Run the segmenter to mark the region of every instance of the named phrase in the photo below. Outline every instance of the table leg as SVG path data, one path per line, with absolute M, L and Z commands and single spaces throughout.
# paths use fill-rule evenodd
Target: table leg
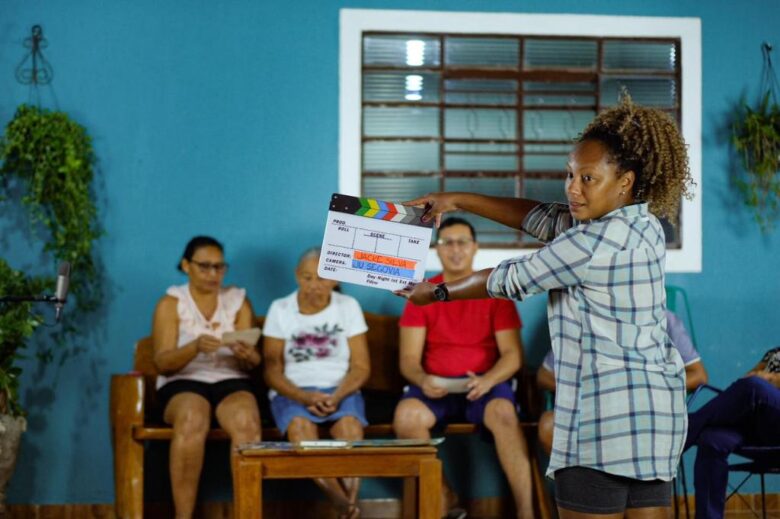
M 418 499 L 418 479 L 415 477 L 408 477 L 403 479 L 402 519 L 414 519 L 417 517 Z
M 262 463 L 256 460 L 248 460 L 245 458 L 239 458 L 238 463 L 238 473 L 237 481 L 234 481 L 234 515 L 235 519 L 260 519 L 262 516 Z
M 420 460 L 420 469 L 418 493 L 419 519 L 435 519 L 440 516 L 441 508 L 442 468 L 440 460 L 433 458 Z

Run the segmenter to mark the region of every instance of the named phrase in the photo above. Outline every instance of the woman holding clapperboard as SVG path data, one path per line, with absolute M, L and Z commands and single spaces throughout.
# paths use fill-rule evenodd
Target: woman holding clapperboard
M 254 321 L 254 313 L 243 288 L 221 286 L 227 268 L 221 244 L 212 237 L 198 236 L 189 241 L 177 267 L 189 277 L 187 283 L 169 288 L 155 309 L 153 325 L 154 362 L 158 372 L 157 395 L 165 422 L 173 426 L 169 467 L 176 518 L 192 517 L 203 460 L 205 443 L 213 415 L 231 438 L 231 447 L 260 440 L 260 418 L 253 385 L 247 372 L 261 363 L 261 356 L 255 344 L 260 337 L 257 329 L 252 343 L 226 338 L 226 333 L 250 329 Z
M 569 205 L 459 193 L 434 193 L 409 201 L 407 205 L 427 205 L 427 220 L 453 210 L 467 211 L 525 231 L 546 243 L 545 247 L 530 255 L 511 259 L 458 281 L 436 285 L 424 282 L 397 293 L 420 305 L 441 301 L 490 297 L 522 299 L 549 290 L 548 312 L 557 386 L 553 445 L 548 474 L 554 478 L 560 518 L 666 518 L 671 502 L 671 486 L 687 430 L 684 365 L 666 335 L 664 274 L 665 236 L 656 214 L 674 221 L 682 196 L 690 196 L 691 179 L 684 142 L 673 120 L 663 112 L 634 105 L 626 95 L 619 105 L 598 115 L 583 132 L 569 158 L 565 189 Z

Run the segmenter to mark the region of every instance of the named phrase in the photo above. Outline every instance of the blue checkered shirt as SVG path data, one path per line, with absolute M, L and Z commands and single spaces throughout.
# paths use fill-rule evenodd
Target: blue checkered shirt
M 533 254 L 504 261 L 493 271 L 487 283 L 490 296 L 519 299 L 548 290 L 548 321 L 555 362 L 556 390 L 553 446 L 547 476 L 564 467 L 580 466 L 641 480 L 670 480 L 674 477 L 686 434 L 685 376 L 683 362 L 666 334 L 664 274 L 665 238 L 659 220 L 648 212 L 647 203 L 640 203 L 618 209 L 597 220 L 582 223 L 572 219 L 567 206 L 562 204 L 542 204 L 533 209 L 523 222 L 523 230 L 549 244 Z

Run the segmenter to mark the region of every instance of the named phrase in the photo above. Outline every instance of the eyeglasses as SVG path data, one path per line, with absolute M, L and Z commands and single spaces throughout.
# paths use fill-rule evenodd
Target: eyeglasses
M 190 260 L 190 264 L 191 263 L 197 266 L 200 271 L 205 274 L 213 271 L 218 274 L 224 273 L 228 269 L 228 264 L 224 262 L 218 263 L 205 262 L 201 262 L 193 260 Z
M 441 238 L 436 241 L 437 245 L 447 248 L 457 247 L 464 248 L 474 243 L 474 239 L 470 238 L 450 239 Z

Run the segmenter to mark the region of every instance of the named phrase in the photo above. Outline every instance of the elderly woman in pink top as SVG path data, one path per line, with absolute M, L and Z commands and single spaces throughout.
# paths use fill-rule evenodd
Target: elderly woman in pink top
M 253 327 L 253 311 L 243 289 L 221 286 L 227 268 L 221 244 L 213 238 L 200 236 L 192 239 L 186 247 L 178 268 L 188 276 L 188 283 L 169 288 L 155 309 L 153 328 L 154 361 L 159 374 L 157 386 L 164 421 L 173 426 L 173 437 L 170 448 L 170 476 L 177 519 L 192 517 L 203 460 L 205 441 L 213 416 L 231 438 L 232 446 L 260 440 L 260 418 L 257 404 L 247 372 L 262 361 L 256 346 L 243 343 L 223 344 L 221 338 L 224 333 Z

